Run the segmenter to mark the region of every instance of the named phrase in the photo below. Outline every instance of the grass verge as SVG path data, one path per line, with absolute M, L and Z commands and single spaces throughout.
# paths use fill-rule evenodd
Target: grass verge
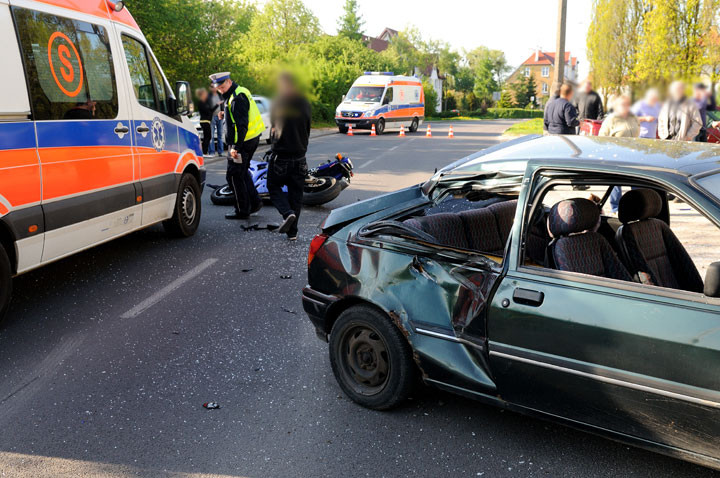
M 531 134 L 542 134 L 543 130 L 543 120 L 544 119 L 540 118 L 533 119 L 517 123 L 508 128 L 502 135 L 517 136 L 521 136 Z

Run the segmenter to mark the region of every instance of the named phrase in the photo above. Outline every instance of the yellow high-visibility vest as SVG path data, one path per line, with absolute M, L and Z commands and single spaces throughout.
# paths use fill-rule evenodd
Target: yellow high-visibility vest
M 237 135 L 236 121 L 232 114 L 232 104 L 235 98 L 241 94 L 245 95 L 249 103 L 249 114 L 248 130 L 243 141 L 248 141 L 260 135 L 265 130 L 265 126 L 258 108 L 251 95 L 250 91 L 243 87 L 238 86 L 228 100 L 227 106 L 230 119 L 234 129 L 234 144 L 239 144 L 239 139 Z

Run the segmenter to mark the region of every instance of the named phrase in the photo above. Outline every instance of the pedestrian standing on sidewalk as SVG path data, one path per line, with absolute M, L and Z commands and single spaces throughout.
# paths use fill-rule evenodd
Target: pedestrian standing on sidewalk
M 228 161 L 226 179 L 235 196 L 234 212 L 226 214 L 225 219 L 247 219 L 262 208 L 262 204 L 248 169 L 252 158 L 259 144 L 260 135 L 265 129 L 259 110 L 249 91 L 232 80 L 228 71 L 211 75 L 210 79 L 222 95 L 225 101 L 225 110 L 224 115 L 227 120 L 227 131 L 226 142 L 228 146 Z
M 267 182 L 271 200 L 284 219 L 278 231 L 287 234 L 288 240 L 295 241 L 298 236 L 298 222 L 302 208 L 303 190 L 308 169 L 306 159 L 306 155 L 311 127 L 311 108 L 309 102 L 299 91 L 294 78 L 290 73 L 282 73 L 278 79 L 278 94 L 272 105 L 271 113 L 273 158 L 269 166 Z M 281 189 L 286 186 L 287 194 Z
M 658 122 L 658 135 L 660 139 L 680 141 L 693 141 L 700 131 L 702 119 L 699 111 L 693 99 L 687 98 L 685 92 L 686 86 L 684 82 L 680 81 L 674 81 L 669 88 L 669 98 L 663 106 L 661 110 Z
M 216 87 L 212 87 L 210 95 L 210 103 L 212 107 L 211 130 L 210 137 L 209 152 L 209 156 L 222 155 L 224 150 L 223 140 L 224 134 L 224 101 L 221 95 L 218 91 Z M 217 142 L 217 149 L 216 146 L 216 140 Z
M 624 137 L 638 138 L 640 133 L 640 124 L 637 118 L 631 111 L 631 99 L 628 95 L 624 94 L 617 97 L 613 103 L 613 113 L 607 116 L 603 122 L 599 132 L 599 136 Z M 610 205 L 613 213 L 617 213 L 620 199 L 622 196 L 622 188 L 616 185 L 612 191 L 610 197 Z
M 604 115 L 603 104 L 600 95 L 592 89 L 592 82 L 590 79 L 586 79 L 582 83 L 573 103 L 578 112 L 578 120 L 581 122 L 586 119 L 595 120 L 602 120 Z
M 693 90 L 693 99 L 697 107 L 701 117 L 701 128 L 694 140 L 697 142 L 707 142 L 707 132 L 706 128 L 707 116 L 707 112 L 709 108 L 709 96 L 705 84 L 701 83 L 695 83 Z
M 643 99 L 636 102 L 631 109 L 632 113 L 637 117 L 640 124 L 640 138 L 656 139 L 657 135 L 657 131 L 658 119 L 660 112 L 662 106 L 659 99 L 659 94 L 656 89 L 651 88 L 647 90 Z
M 202 150 L 204 155 L 207 155 L 209 150 L 209 145 L 212 139 L 212 133 L 211 124 L 213 113 L 212 101 L 208 92 L 205 88 L 198 88 L 196 91 L 196 97 L 198 101 L 198 107 L 200 118 L 200 125 L 203 133 L 202 144 Z
M 570 135 L 576 133 L 576 128 L 579 124 L 577 117 L 577 110 L 571 103 L 573 95 L 573 89 L 571 85 L 567 84 L 562 84 L 559 93 L 559 97 L 549 102 L 545 108 L 544 117 L 544 129 L 550 134 L 563 134 Z

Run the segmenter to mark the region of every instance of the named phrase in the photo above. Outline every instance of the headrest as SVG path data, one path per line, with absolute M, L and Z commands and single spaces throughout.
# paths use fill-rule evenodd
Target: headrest
M 587 199 L 581 198 L 572 198 L 574 199 L 563 200 L 555 204 L 551 209 L 548 216 L 548 231 L 552 237 L 559 237 L 590 230 L 595 230 L 598 225 L 600 218 L 600 211 L 597 205 L 593 202 Z
M 656 191 L 649 189 L 634 189 L 627 192 L 621 197 L 618 207 L 618 218 L 623 224 L 634 221 L 657 217 L 662 210 L 662 200 L 660 196 Z

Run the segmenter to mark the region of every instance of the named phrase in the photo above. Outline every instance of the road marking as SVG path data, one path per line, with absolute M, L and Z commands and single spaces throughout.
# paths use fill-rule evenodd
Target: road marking
M 367 166 L 377 160 L 375 159 L 371 159 L 365 162 L 364 162 L 358 166 L 358 169 L 363 168 Z
M 187 282 L 198 276 L 205 270 L 217 262 L 217 258 L 212 258 L 204 261 L 200 264 L 163 288 L 123 314 L 120 317 L 124 319 L 133 318 L 139 315 L 149 308 L 156 304 Z

